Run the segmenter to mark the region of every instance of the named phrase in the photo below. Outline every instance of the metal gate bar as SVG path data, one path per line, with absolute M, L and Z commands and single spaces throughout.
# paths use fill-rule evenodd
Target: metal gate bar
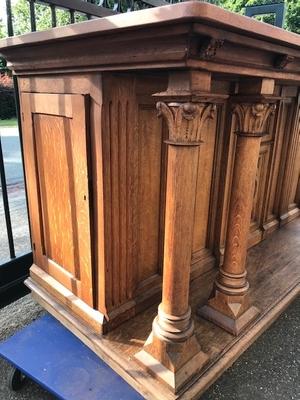
M 0 139 L 0 169 L 1 187 L 3 202 L 5 218 L 6 226 L 7 236 L 9 247 L 10 257 L 11 259 L 15 258 L 14 238 L 13 237 L 12 227 L 10 213 L 8 197 L 7 188 L 6 178 L 4 164 L 1 136 Z

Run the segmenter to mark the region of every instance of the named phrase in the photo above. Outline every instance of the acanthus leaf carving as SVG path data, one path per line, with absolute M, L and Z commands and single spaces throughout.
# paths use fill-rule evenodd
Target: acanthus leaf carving
M 184 103 L 170 102 L 171 103 L 158 102 L 157 107 L 159 114 L 157 115 L 165 117 L 169 130 L 169 140 L 175 143 L 184 143 L 197 144 L 200 142 L 202 126 L 206 121 L 208 119 L 213 119 L 216 109 L 216 105 L 209 103 L 194 103 L 188 102 Z
M 233 114 L 236 115 L 237 119 L 238 128 L 237 133 L 247 135 L 259 136 L 264 134 L 264 130 L 268 119 L 271 114 L 274 113 L 276 106 L 274 103 L 242 103 L 240 104 L 235 104 L 233 108 Z

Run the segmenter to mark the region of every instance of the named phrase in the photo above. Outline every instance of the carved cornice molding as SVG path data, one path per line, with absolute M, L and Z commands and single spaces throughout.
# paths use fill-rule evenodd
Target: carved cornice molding
M 210 37 L 211 38 L 204 39 L 201 43 L 199 53 L 199 58 L 203 60 L 209 60 L 215 57 L 218 49 L 222 47 L 224 44 L 224 40 L 219 39 L 215 39 Z
M 275 62 L 274 64 L 275 68 L 282 69 L 283 69 L 290 63 L 294 61 L 295 57 L 287 54 L 282 54 L 284 55 L 280 55 L 275 58 Z
M 271 114 L 274 113 L 276 106 L 274 103 L 241 103 L 239 104 L 234 104 L 232 112 L 235 117 L 236 115 L 238 128 L 236 133 L 240 135 L 249 136 L 262 136 L 264 133 L 265 126 L 268 119 Z
M 167 123 L 169 130 L 169 138 L 168 143 L 180 145 L 199 145 L 201 141 L 201 132 L 203 124 L 205 123 L 207 119 L 213 119 L 216 111 L 216 105 L 211 103 L 195 103 L 187 102 L 183 103 L 173 102 L 168 103 L 158 102 L 157 105 L 158 115 L 164 117 Z

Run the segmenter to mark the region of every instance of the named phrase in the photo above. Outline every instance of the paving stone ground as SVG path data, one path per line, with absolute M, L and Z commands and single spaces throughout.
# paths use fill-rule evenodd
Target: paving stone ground
M 281 316 L 222 376 L 199 400 L 300 400 L 300 298 L 298 298 Z M 0 310 L 0 340 L 5 339 L 43 314 L 43 310 L 31 300 L 30 294 Z M 8 390 L 6 379 L 10 367 L 4 360 L 0 359 L 0 400 L 54 400 L 55 398 L 43 390 L 33 382 L 28 383 L 20 392 L 14 393 Z

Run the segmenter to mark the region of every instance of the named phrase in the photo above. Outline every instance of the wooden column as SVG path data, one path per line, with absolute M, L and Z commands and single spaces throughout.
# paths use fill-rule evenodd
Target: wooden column
M 227 227 L 224 262 L 215 281 L 214 289 L 207 305 L 200 308 L 199 314 L 215 323 L 236 336 L 259 314 L 259 310 L 249 303 L 248 291 L 249 287 L 246 268 L 247 245 L 253 200 L 256 173 L 261 141 L 268 117 L 275 107 L 267 98 L 262 96 L 250 96 L 237 98 L 234 102 L 232 112 L 237 122 L 237 138 L 231 194 Z
M 166 142 L 168 149 L 165 224 L 163 272 L 163 280 L 162 301 L 158 308 L 158 314 L 153 323 L 152 331 L 142 351 L 135 356 L 150 372 L 163 381 L 175 392 L 195 373 L 201 369 L 206 362 L 208 358 L 202 351 L 195 335 L 189 300 L 190 265 L 191 261 L 194 211 L 195 206 L 197 171 L 201 130 L 204 122 L 209 118 L 213 118 L 215 107 L 212 103 L 204 101 L 202 97 L 193 96 L 194 75 L 186 74 L 187 87 L 182 87 L 176 92 L 173 85 L 181 85 L 184 75 L 175 79 L 170 79 L 168 91 L 160 96 L 164 101 L 156 103 L 160 114 L 165 118 L 169 129 L 169 136 Z

